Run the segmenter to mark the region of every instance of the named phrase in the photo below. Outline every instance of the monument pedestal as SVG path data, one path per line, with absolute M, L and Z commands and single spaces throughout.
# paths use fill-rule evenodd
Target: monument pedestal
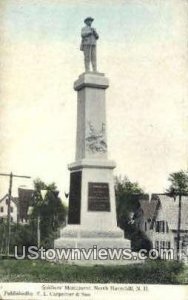
M 115 167 L 115 162 L 108 159 L 107 152 L 106 125 L 105 92 L 109 85 L 108 80 L 102 73 L 95 73 L 84 73 L 80 75 L 78 79 L 74 84 L 74 88 L 77 92 L 77 129 L 76 152 L 76 158 L 75 162 L 69 165 L 70 175 L 69 210 L 68 219 L 68 224 L 65 228 L 61 230 L 61 234 L 60 238 L 55 240 L 54 248 L 83 248 L 87 250 L 95 245 L 98 249 L 103 248 L 126 248 L 130 249 L 130 241 L 124 238 L 123 231 L 117 226 L 114 185 L 113 170 Z

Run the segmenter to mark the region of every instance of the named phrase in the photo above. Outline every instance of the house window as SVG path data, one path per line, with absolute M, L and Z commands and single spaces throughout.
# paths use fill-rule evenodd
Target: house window
M 13 213 L 13 207 L 10 207 L 10 212 Z
M 2 206 L 0 209 L 1 212 L 4 212 L 4 208 Z
M 155 241 L 155 249 L 158 250 L 159 250 L 159 241 Z
M 13 217 L 10 218 L 11 222 L 13 222 Z
M 163 221 L 157 221 L 156 224 L 156 232 L 160 232 L 164 233 L 165 231 L 165 222 Z
M 155 228 L 156 232 L 161 232 L 159 231 L 160 229 L 159 224 L 160 224 L 158 220 L 156 223 L 156 227 Z
M 147 222 L 145 222 L 145 231 L 147 231 Z
M 163 232 L 165 232 L 165 222 L 163 221 L 161 221 L 161 232 L 165 233 Z
M 166 231 L 168 234 L 169 231 L 168 222 L 166 222 Z
M 165 231 L 165 222 L 163 221 L 159 221 L 159 232 L 160 232 L 164 233 Z
M 170 241 L 160 241 L 160 249 L 170 249 L 171 244 Z M 156 242 L 159 247 L 159 243 L 157 240 Z

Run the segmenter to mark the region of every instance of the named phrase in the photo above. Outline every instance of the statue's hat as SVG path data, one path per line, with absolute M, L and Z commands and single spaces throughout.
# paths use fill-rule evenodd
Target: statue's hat
M 93 21 L 95 19 L 91 17 L 87 17 L 84 21 L 85 23 L 89 20 Z

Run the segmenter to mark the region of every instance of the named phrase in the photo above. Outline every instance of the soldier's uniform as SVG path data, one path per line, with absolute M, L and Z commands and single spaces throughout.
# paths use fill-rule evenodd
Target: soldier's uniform
M 99 37 L 95 29 L 90 26 L 86 24 L 86 26 L 82 28 L 81 35 L 82 39 L 81 43 L 80 50 L 84 52 L 84 58 L 85 68 L 86 72 L 90 70 L 90 64 L 91 62 L 92 66 L 94 72 L 97 71 L 96 52 L 96 41 Z M 89 19 L 93 21 L 93 19 L 89 17 L 84 20 L 86 21 Z

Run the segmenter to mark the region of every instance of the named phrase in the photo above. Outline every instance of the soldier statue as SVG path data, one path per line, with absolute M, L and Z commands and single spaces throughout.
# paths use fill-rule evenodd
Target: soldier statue
M 94 19 L 91 17 L 87 17 L 84 21 L 86 25 L 86 26 L 82 28 L 81 35 L 82 39 L 80 49 L 84 53 L 84 57 L 85 71 L 88 72 L 90 71 L 90 63 L 91 63 L 93 71 L 93 72 L 97 72 L 96 52 L 96 42 L 99 37 L 95 29 L 91 27 L 91 25 Z

